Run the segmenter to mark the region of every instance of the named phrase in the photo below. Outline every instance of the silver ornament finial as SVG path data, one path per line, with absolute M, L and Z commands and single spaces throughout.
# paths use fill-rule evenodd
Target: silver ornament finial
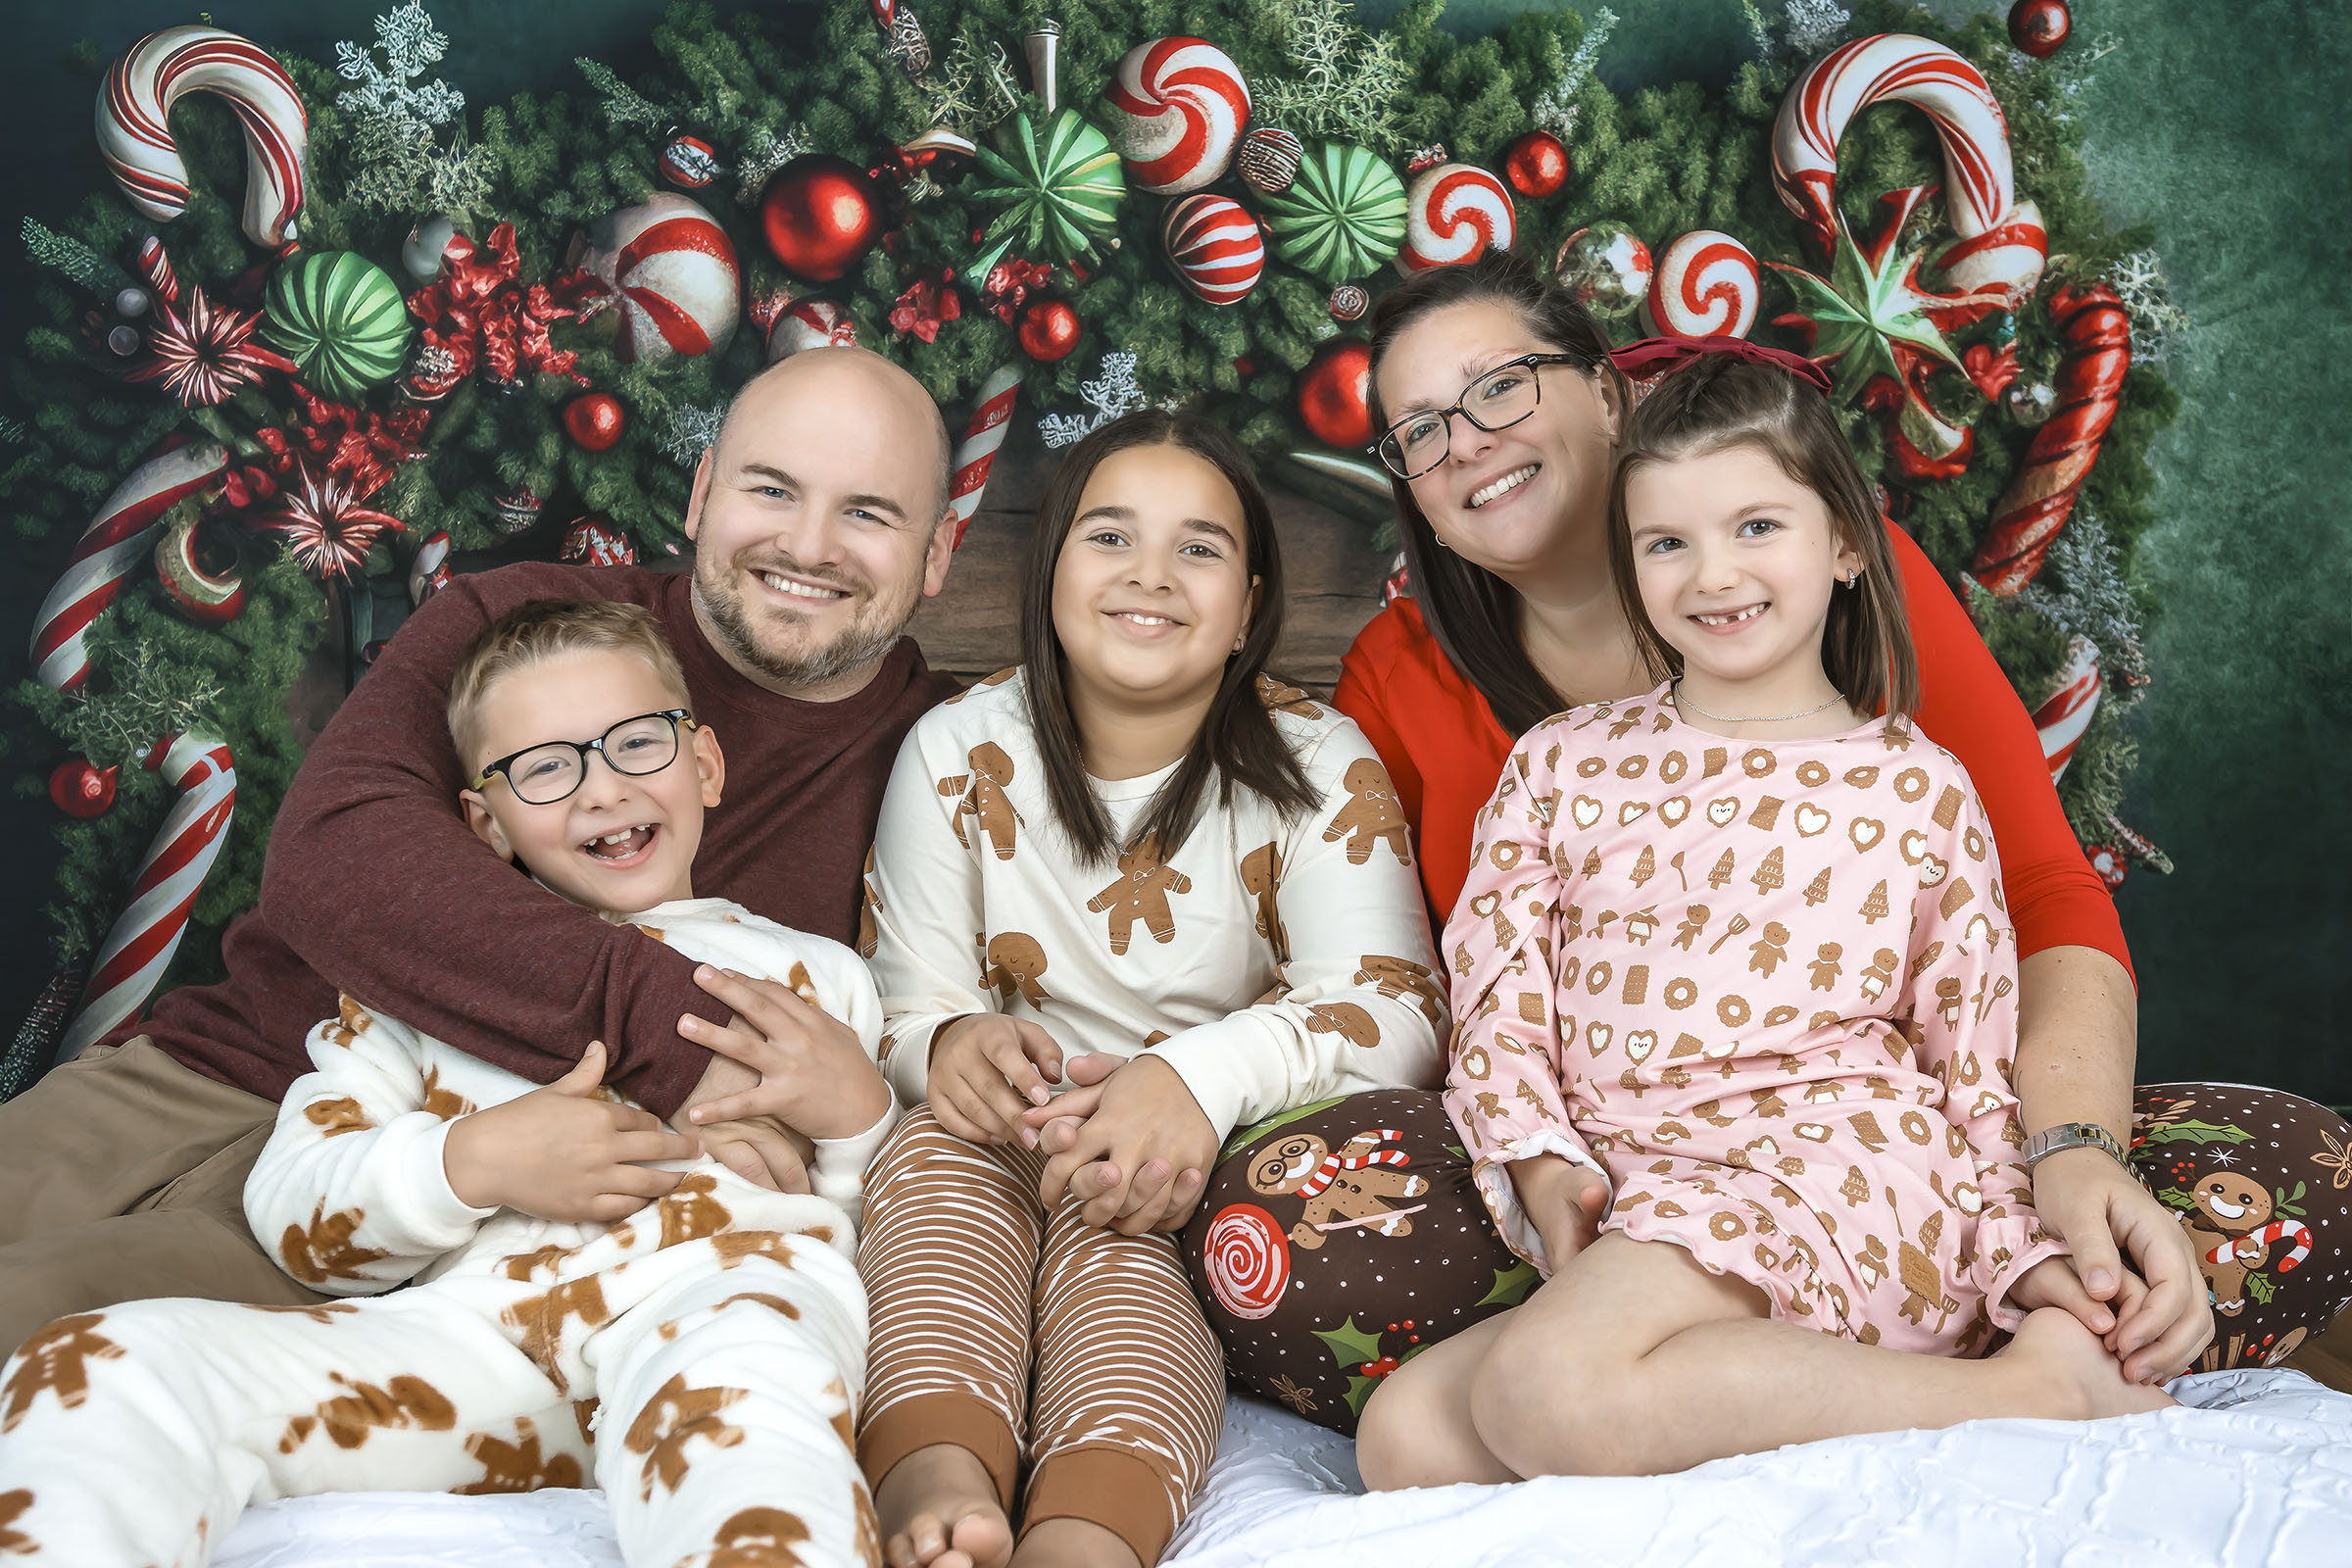
M 1057 23 L 1049 20 L 1040 22 L 1025 37 L 1025 51 L 1031 70 L 1033 86 L 1047 113 L 1051 114 L 1058 108 L 1057 64 L 1058 42 L 1061 30 Z

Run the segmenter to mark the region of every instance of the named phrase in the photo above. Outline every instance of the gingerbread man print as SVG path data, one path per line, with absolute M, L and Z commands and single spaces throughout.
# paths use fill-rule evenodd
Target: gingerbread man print
M 1347 839 L 1346 857 L 1351 864 L 1366 864 L 1376 847 L 1385 846 L 1402 865 L 1413 863 L 1407 838 L 1407 822 L 1391 780 L 1377 759 L 1366 757 L 1351 761 L 1343 779 L 1350 797 L 1334 816 L 1321 835 L 1326 843 Z
M 1768 921 L 1758 941 L 1750 945 L 1751 958 L 1748 968 L 1769 978 L 1787 957 L 1786 946 L 1790 934 L 1786 926 L 1777 921 Z
M 1007 1004 L 1016 993 L 1033 1008 L 1041 1008 L 1051 997 L 1039 981 L 1048 966 L 1047 955 L 1035 938 L 1021 932 L 1004 932 L 989 940 L 985 951 L 986 964 L 984 982 L 998 993 L 1001 1003 Z
M 1142 920 L 1153 943 L 1165 945 L 1174 939 L 1175 922 L 1168 899 L 1192 892 L 1191 879 L 1163 863 L 1155 837 L 1148 836 L 1118 858 L 1119 877 L 1090 900 L 1088 909 L 1095 913 L 1108 913 L 1108 938 L 1111 954 L 1122 956 L 1128 950 L 1135 921 Z
M 1835 942 L 1826 942 L 1819 945 L 1816 958 L 1808 966 L 1811 977 L 1810 990 L 1834 991 L 1836 981 L 1842 972 L 1841 958 L 1843 950 L 1841 944 Z
M 1287 932 L 1282 923 L 1277 906 L 1277 893 L 1283 868 L 1279 848 L 1271 840 L 1244 857 L 1239 867 L 1243 887 L 1255 904 L 1255 927 L 1257 934 L 1271 943 L 1278 963 L 1287 963 L 1290 958 Z
M 951 819 L 959 844 L 971 845 L 963 822 L 972 817 L 979 832 L 986 834 L 997 859 L 1011 859 L 1015 852 L 1017 814 L 1004 791 L 1016 771 L 1011 758 L 994 742 L 983 742 L 968 751 L 969 773 L 939 779 L 937 792 L 943 797 L 958 800 Z
M 1398 1209 L 1394 1200 L 1415 1199 L 1430 1189 L 1427 1180 L 1402 1169 L 1410 1160 L 1400 1149 L 1383 1148 L 1401 1136 L 1394 1129 L 1357 1132 L 1336 1152 L 1314 1134 L 1298 1134 L 1281 1141 L 1252 1161 L 1249 1178 L 1252 1190 L 1268 1196 L 1298 1195 L 1305 1202 L 1301 1217 L 1289 1234 L 1300 1249 L 1319 1250 L 1331 1231 L 1357 1224 L 1388 1238 L 1411 1233 L 1409 1214 L 1427 1205 Z

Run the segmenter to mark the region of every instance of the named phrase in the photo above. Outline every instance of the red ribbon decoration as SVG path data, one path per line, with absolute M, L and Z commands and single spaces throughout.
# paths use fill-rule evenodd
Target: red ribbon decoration
M 1795 354 L 1724 334 L 1697 338 L 1652 337 L 1610 352 L 1610 358 L 1619 370 L 1635 380 L 1650 381 L 1707 355 L 1726 355 L 1744 362 L 1773 366 L 1806 382 L 1828 397 L 1834 384 L 1828 371 L 1815 362 Z
M 422 335 L 427 346 L 445 352 L 449 361 L 434 373 L 413 372 L 407 383 L 418 398 L 439 399 L 484 366 L 497 382 L 517 381 L 524 368 L 568 377 L 585 388 L 590 381 L 575 369 L 577 354 L 554 349 L 549 330 L 554 321 L 579 317 L 581 305 L 602 290 L 595 277 L 579 269 L 561 274 L 553 284 L 523 284 L 513 223 L 500 223 L 481 245 L 460 234 L 444 250 L 440 278 L 408 298 L 410 311 L 425 323 Z
M 895 333 L 914 335 L 926 343 L 935 341 L 944 322 L 960 318 L 962 312 L 960 297 L 948 280 L 951 273 L 944 273 L 940 279 L 919 278 L 899 296 L 889 316 L 889 322 Z
M 2060 286 L 2050 297 L 2049 311 L 2067 348 L 2055 380 L 2056 408 L 2050 418 L 2035 431 L 2020 469 L 1994 509 L 1993 520 L 1969 570 L 1986 590 L 2001 597 L 2016 594 L 2038 572 L 2050 546 L 2065 523 L 2116 414 L 2131 356 L 2131 320 L 2117 293 L 2101 283 L 2082 290 Z
M 276 498 L 284 480 L 307 460 L 311 469 L 329 482 L 348 481 L 353 502 L 365 500 L 390 478 L 396 465 L 423 457 L 422 438 L 435 411 L 428 407 L 407 407 L 389 416 L 327 401 L 296 382 L 294 389 L 301 415 L 284 426 L 263 428 L 254 437 L 267 451 L 258 461 L 239 465 L 225 474 L 223 500 L 227 510 L 241 510 Z
M 1032 289 L 1043 289 L 1052 279 L 1052 267 L 1017 259 L 1006 259 L 991 268 L 981 285 L 982 303 L 1009 326 Z

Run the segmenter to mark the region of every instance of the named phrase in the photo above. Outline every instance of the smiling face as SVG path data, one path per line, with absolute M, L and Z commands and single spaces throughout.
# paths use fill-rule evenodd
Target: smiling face
M 1714 696 L 1734 705 L 1788 701 L 1829 688 L 1822 664 L 1822 643 L 1833 592 L 1862 559 L 1841 537 L 1820 496 L 1788 474 L 1766 451 L 1742 442 L 1702 453 L 1640 464 L 1627 475 L 1624 506 L 1642 605 L 1662 638 L 1684 660 L 1684 676 L 1700 704 Z
M 592 754 L 578 788 L 564 800 L 537 806 L 518 800 L 504 773 L 460 796 L 469 828 L 503 858 L 519 861 L 544 883 L 569 901 L 610 913 L 634 913 L 667 901 L 692 897 L 691 867 L 702 834 L 705 809 L 719 804 L 724 760 L 710 729 L 680 729 L 676 760 L 650 775 L 623 775 Z M 645 660 L 629 653 L 598 650 L 560 654 L 504 674 L 482 692 L 473 712 L 477 745 L 460 761 L 469 770 L 547 741 L 593 741 L 623 720 L 689 705 Z
M 1064 656 L 1071 696 L 1083 713 L 1092 705 L 1161 710 L 1209 701 L 1247 628 L 1254 585 L 1249 571 L 1247 523 L 1241 499 L 1214 464 L 1177 445 L 1154 444 L 1123 448 L 1103 458 L 1089 476 L 1055 564 L 1052 599 L 1054 628 Z
M 952 529 L 942 527 L 944 441 L 936 409 L 913 379 L 876 355 L 854 349 L 804 350 L 748 384 L 698 472 L 686 531 L 697 545 L 693 592 L 698 622 L 712 645 L 738 671 L 773 691 L 813 701 L 836 700 L 862 688 L 911 617 L 920 599 L 940 592 L 953 551 Z
M 1442 542 L 1465 559 L 1517 582 L 1556 570 L 1565 552 L 1600 550 L 1605 537 L 1610 466 L 1619 418 L 1614 385 L 1562 364 L 1517 372 L 1540 377 L 1540 401 L 1527 418 L 1500 431 L 1481 431 L 1461 415 L 1451 416 L 1448 455 L 1435 469 L 1408 482 L 1411 495 Z M 1540 340 L 1516 308 L 1484 298 L 1434 310 L 1399 333 L 1378 362 L 1377 386 L 1382 416 L 1391 423 L 1458 403 L 1468 383 L 1505 362 L 1532 353 L 1557 353 L 1561 346 Z

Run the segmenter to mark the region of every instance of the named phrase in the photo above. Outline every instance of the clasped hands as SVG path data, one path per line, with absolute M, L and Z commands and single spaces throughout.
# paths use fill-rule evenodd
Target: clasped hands
M 1059 1045 L 1037 1023 L 991 1013 L 966 1015 L 942 1027 L 933 1043 L 925 1091 L 932 1110 L 949 1133 L 976 1144 L 1016 1143 L 1049 1155 L 1039 1186 L 1040 1201 L 1051 1211 L 1069 1198 L 1085 1223 L 1130 1236 L 1180 1229 L 1190 1218 L 1218 1157 L 1217 1130 L 1175 1069 L 1162 1059 L 1089 1054 L 1065 1060 Z M 1072 1087 L 1056 1100 L 1047 1085 L 1065 1081 Z
M 654 1162 L 690 1159 L 705 1152 L 753 1184 L 778 1192 L 808 1193 L 813 1139 L 853 1137 L 877 1123 L 890 1104 L 889 1089 L 854 1031 L 777 982 L 703 965 L 696 982 L 734 1010 L 726 1026 L 687 1013 L 678 1024 L 681 1035 L 712 1051 L 713 1058 L 679 1109 L 692 1131 L 670 1131 L 653 1112 L 599 1096 L 608 1057 L 603 1042 L 591 1042 L 576 1067 L 542 1089 L 460 1118 L 450 1126 L 443 1163 L 454 1194 L 471 1207 L 508 1206 L 547 1220 L 615 1222 L 675 1189 L 683 1173 L 656 1168 Z

